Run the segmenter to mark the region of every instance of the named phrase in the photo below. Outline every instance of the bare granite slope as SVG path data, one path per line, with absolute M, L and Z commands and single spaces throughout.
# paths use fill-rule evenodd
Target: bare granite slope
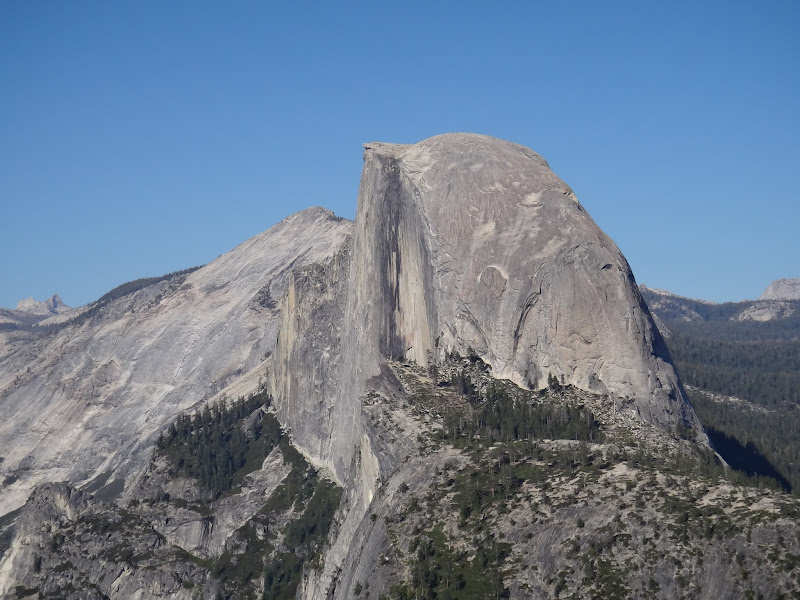
M 774 281 L 767 287 L 759 299 L 762 300 L 800 300 L 800 279 L 796 278 L 788 278 Z
M 11 333 L 0 333 L 4 358 L 0 363 L 0 477 L 6 482 L 0 494 L 0 516 L 21 506 L 37 483 L 62 480 L 78 485 L 98 477 L 122 492 L 122 485 L 146 465 L 155 437 L 179 412 L 211 396 L 231 382 L 258 366 L 274 349 L 280 312 L 275 299 L 281 299 L 291 268 L 326 260 L 350 235 L 351 223 L 317 207 L 290 217 L 187 276 L 161 282 L 107 304 L 96 314 L 33 340 Z

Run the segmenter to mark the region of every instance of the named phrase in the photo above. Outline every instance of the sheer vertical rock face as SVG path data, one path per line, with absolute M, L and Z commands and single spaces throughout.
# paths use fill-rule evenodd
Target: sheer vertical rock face
M 519 145 L 479 135 L 446 134 L 413 145 L 367 144 L 352 240 L 333 260 L 294 272 L 287 288 L 271 383 L 281 419 L 291 428 L 293 441 L 311 460 L 330 468 L 344 486 L 361 487 L 347 517 L 355 526 L 376 490 L 375 478 L 388 476 L 401 460 L 371 435 L 362 417 L 361 399 L 368 388 L 382 385 L 381 362 L 401 355 L 420 364 L 444 358 L 446 352 L 473 350 L 492 366 L 494 375 L 533 388 L 546 386 L 549 376 L 585 390 L 608 394 L 619 409 L 662 428 L 691 427 L 702 437 L 702 430 L 674 371 L 665 346 L 640 295 L 629 266 L 615 244 L 597 227 L 570 190 L 537 154 Z M 350 540 L 336 542 L 343 557 Z
M 341 363 L 343 359 L 341 336 L 343 324 L 349 318 L 344 309 L 352 242 L 349 237 L 330 260 L 295 270 L 290 274 L 282 304 L 282 319 L 272 363 L 270 382 L 279 418 L 287 427 L 294 443 L 315 465 L 327 467 L 342 484 L 346 466 L 344 456 L 349 454 L 331 450 L 338 443 L 349 447 L 356 436 L 353 431 L 358 415 L 356 402 L 338 402 L 338 394 L 343 385 L 340 375 Z
M 369 372 L 379 356 L 404 355 L 424 365 L 429 353 L 440 359 L 446 351 L 472 349 L 491 365 L 495 375 L 525 386 L 543 387 L 551 375 L 579 388 L 631 399 L 629 408 L 645 420 L 663 427 L 697 425 L 662 341 L 635 284 L 630 268 L 615 244 L 595 224 L 566 185 L 549 168 L 544 159 L 523 146 L 479 135 L 449 133 L 413 145 L 367 144 L 355 232 L 350 305 L 361 318 L 349 340 L 361 355 L 356 362 Z

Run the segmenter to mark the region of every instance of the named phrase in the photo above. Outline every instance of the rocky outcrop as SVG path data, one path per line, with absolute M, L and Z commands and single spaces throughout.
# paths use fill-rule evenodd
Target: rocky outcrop
M 34 485 L 47 481 L 66 481 L 85 486 L 104 477 L 117 492 L 146 466 L 153 443 L 159 432 L 183 410 L 209 398 L 244 375 L 258 369 L 265 375 L 264 360 L 274 349 L 281 312 L 275 300 L 282 298 L 291 269 L 327 261 L 350 234 L 352 223 L 318 207 L 298 213 L 193 273 L 148 286 L 111 302 L 52 333 L 35 336 L 29 332 L 0 332 L 0 481 L 5 481 L 0 497 L 0 517 L 24 504 Z M 251 388 L 237 391 L 243 395 L 256 388 L 259 377 L 250 376 Z
M 293 442 L 313 463 L 327 467 L 346 488 L 342 522 L 321 572 L 305 581 L 305 598 L 323 598 L 338 581 L 350 582 L 356 568 L 364 568 L 355 552 L 365 551 L 356 544 L 370 526 L 363 518 L 374 509 L 386 482 L 403 472 L 424 474 L 426 466 L 409 460 L 417 449 L 378 437 L 364 411 L 364 398 L 375 392 L 390 397 L 398 384 L 384 366 L 387 360 L 401 358 L 423 365 L 443 363 L 449 355 L 475 353 L 492 368 L 493 375 L 536 390 L 547 386 L 549 379 L 606 397 L 615 410 L 665 431 L 688 426 L 704 442 L 705 436 L 675 372 L 664 343 L 639 292 L 627 262 L 612 241 L 596 226 L 569 189 L 534 152 L 517 144 L 478 135 L 448 133 L 413 145 L 367 143 L 352 242 L 330 261 L 294 271 L 282 302 L 285 306 L 270 381 L 280 417 L 291 431 Z
M 770 283 L 758 300 L 800 300 L 800 278 L 788 278 L 776 280 Z
M 209 585 L 207 572 L 176 552 L 148 523 L 132 513 L 98 501 L 91 496 L 64 484 L 47 483 L 36 489 L 19 516 L 13 542 L 0 561 L 0 598 L 16 598 L 39 595 L 61 598 L 85 598 L 91 600 L 106 598 L 169 598 L 175 600 L 188 600 L 192 598 L 213 598 L 216 591 L 216 581 Z
M 199 486 L 196 480 L 186 477 L 176 477 L 172 471 L 174 467 L 163 455 L 150 465 L 143 480 L 131 494 L 138 501 L 150 501 L 149 505 L 142 502 L 138 511 L 167 542 L 203 559 L 218 559 L 228 547 L 234 543 L 236 531 L 243 527 L 262 507 L 265 501 L 286 478 L 292 468 L 286 464 L 279 449 L 275 448 L 263 462 L 261 468 L 247 475 L 236 493 L 217 499 Z M 171 502 L 152 502 L 152 498 L 169 497 Z M 207 511 L 197 512 L 197 506 L 211 507 Z
M 637 289 L 630 268 L 615 244 L 597 227 L 570 190 L 537 154 L 519 145 L 481 135 L 447 133 L 412 145 L 367 143 L 349 266 L 344 257 L 320 271 L 298 273 L 286 299 L 287 306 L 298 307 L 285 313 L 276 360 L 292 369 L 276 368 L 273 389 L 297 443 L 343 479 L 360 439 L 358 398 L 370 378 L 379 375 L 382 360 L 403 356 L 420 364 L 443 360 L 447 353 L 473 350 L 492 367 L 494 375 L 531 388 L 545 387 L 549 378 L 625 401 L 621 405 L 640 418 L 666 429 L 681 425 L 701 430 L 674 370 L 664 344 Z M 327 272 L 348 276 L 346 289 Z M 344 314 L 342 327 L 323 316 Z
M 266 383 L 274 397 L 277 415 L 296 448 L 345 488 L 326 549 L 305 574 L 300 594 L 306 598 L 346 598 L 381 565 L 389 531 L 378 520 L 397 513 L 396 501 L 408 494 L 421 494 L 442 469 L 462 460 L 454 446 L 444 447 L 438 433 L 454 405 L 425 407 L 413 379 L 403 380 L 397 358 L 419 371 L 414 377 L 432 391 L 440 384 L 421 367 L 448 368 L 459 354 L 526 391 L 571 386 L 633 431 L 653 430 L 666 449 L 673 427 L 689 427 L 702 442 L 705 438 L 623 256 L 539 155 L 518 145 L 480 135 L 446 134 L 412 145 L 366 144 L 355 225 L 318 208 L 297 214 L 199 270 L 165 279 L 92 309 L 47 336 L 2 339 L 0 371 L 0 470 L 6 481 L 0 501 L 0 516 L 22 505 L 35 483 L 62 479 L 95 492 L 98 498 L 132 506 L 146 485 L 145 468 L 158 432 L 178 414 L 227 393 L 246 394 Z M 220 500 L 214 526 L 191 502 L 186 482 L 163 480 L 152 497 L 180 496 L 182 501 L 136 508 L 143 543 L 174 545 L 211 561 L 245 540 L 233 535 L 288 474 L 276 453 L 234 501 Z M 196 582 L 195 573 L 135 585 L 161 587 L 151 596 L 169 597 L 182 581 Z M 17 534 L 11 554 L 31 560 Z M 144 550 L 146 569 L 155 559 Z M 263 525 L 252 534 L 262 543 Z
M 751 303 L 732 319 L 736 321 L 751 321 L 762 322 L 779 321 L 787 319 L 793 315 L 798 308 L 798 302 L 787 300 L 761 300 Z
M 20 301 L 17 305 L 15 310 L 26 314 L 46 316 L 55 315 L 71 310 L 71 308 L 64 303 L 57 294 L 44 301 L 38 301 L 31 297 Z

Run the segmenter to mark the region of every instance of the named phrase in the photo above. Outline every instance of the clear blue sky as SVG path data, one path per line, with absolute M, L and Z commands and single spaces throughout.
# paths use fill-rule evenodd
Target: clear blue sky
M 756 298 L 773 278 L 800 276 L 800 2 L 651 2 L 356 3 L 183 2 L 6 1 L 0 6 L 0 306 L 13 307 L 20 298 L 58 293 L 71 306 L 87 303 L 122 282 L 205 263 L 298 210 L 320 204 L 349 219 L 354 216 L 364 141 L 414 142 L 443 132 L 468 131 L 514 140 L 542 154 L 626 255 L 639 282 L 685 295 L 720 301 Z

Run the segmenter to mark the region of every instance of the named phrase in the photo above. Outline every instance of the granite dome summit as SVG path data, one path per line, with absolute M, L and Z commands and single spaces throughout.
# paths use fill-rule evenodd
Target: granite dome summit
M 365 382 L 380 373 L 380 362 L 400 355 L 421 364 L 442 360 L 446 352 L 473 350 L 492 367 L 494 375 L 534 389 L 546 386 L 548 378 L 618 399 L 619 409 L 668 430 L 678 425 L 702 431 L 670 362 L 666 348 L 641 297 L 628 264 L 612 240 L 597 227 L 566 184 L 555 175 L 541 156 L 522 146 L 481 134 L 443 134 L 412 145 L 366 143 L 352 246 L 320 283 L 305 273 L 292 284 L 283 328 L 287 333 L 277 345 L 273 391 L 287 409 L 281 413 L 302 446 L 308 432 L 309 452 L 344 476 L 358 424 L 358 410 L 352 401 L 365 391 Z M 311 315 L 358 314 L 360 319 L 334 323 Z M 315 402 L 330 404 L 330 414 L 320 415 Z M 307 376 L 324 370 L 325 376 Z
M 400 358 L 421 364 L 445 364 L 449 355 L 475 353 L 491 367 L 493 375 L 536 390 L 547 386 L 550 378 L 603 397 L 616 413 L 665 431 L 688 427 L 703 444 L 707 439 L 675 372 L 665 346 L 640 295 L 627 262 L 612 241 L 594 223 L 572 193 L 539 155 L 517 144 L 475 134 L 444 134 L 413 145 L 367 143 L 352 238 L 329 262 L 293 271 L 283 301 L 284 310 L 269 381 L 281 419 L 291 430 L 294 444 L 315 464 L 326 467 L 349 492 L 349 512 L 320 577 L 308 583 L 311 597 L 323 597 L 344 567 L 351 585 L 365 566 L 353 548 L 353 537 L 363 535 L 363 518 L 380 492 L 380 483 L 405 470 L 409 447 L 401 442 L 386 444 L 375 431 L 362 400 L 374 393 L 391 394 L 398 384 L 386 362 Z
M 471 347 L 494 368 L 494 374 L 531 387 L 542 387 L 550 374 L 583 389 L 637 399 L 636 410 L 643 419 L 668 426 L 691 421 L 691 413 L 685 413 L 683 394 L 626 261 L 612 240 L 597 227 L 568 186 L 552 172 L 543 157 L 517 144 L 475 134 L 444 134 L 413 145 L 367 144 L 359 212 L 364 228 L 356 218 L 356 237 L 382 218 L 397 231 L 397 306 L 385 306 L 398 312 L 388 354 L 408 352 L 422 364 L 428 351 L 440 355 L 443 349 Z M 392 244 L 392 229 L 379 224 L 373 249 Z M 418 239 L 419 257 L 402 242 Z M 393 287 L 389 280 L 383 288 Z
M 422 489 L 445 454 L 426 461 L 417 441 L 429 430 L 407 411 L 407 392 L 394 369 L 398 361 L 445 369 L 452 356 L 473 356 L 487 364 L 493 378 L 512 382 L 524 391 L 544 389 L 551 380 L 582 393 L 609 415 L 669 436 L 676 428 L 690 430 L 701 444 L 708 443 L 624 257 L 540 155 L 522 146 L 479 134 L 443 134 L 412 145 L 366 143 L 355 222 L 344 220 L 323 209 L 309 209 L 288 218 L 202 268 L 151 284 L 100 306 L 79 308 L 76 316 L 41 334 L 33 328 L 0 332 L 0 475 L 9 482 L 0 498 L 0 516 L 22 506 L 34 487 L 58 480 L 82 489 L 112 489 L 116 503 L 138 501 L 156 437 L 182 412 L 266 388 L 272 393 L 276 415 L 297 450 L 344 488 L 344 501 L 318 570 L 304 578 L 300 598 L 346 598 L 358 581 L 367 581 L 386 542 L 386 530 L 372 528 L 369 516 L 387 511 L 400 481 L 411 491 Z M 185 522 L 196 543 L 227 547 L 202 513 Z M 15 542 L 0 568 L 8 576 L 25 557 L 24 542 Z M 389 435 L 377 424 L 376 399 L 401 423 Z M 236 509 L 237 524 L 248 520 L 248 503 Z

